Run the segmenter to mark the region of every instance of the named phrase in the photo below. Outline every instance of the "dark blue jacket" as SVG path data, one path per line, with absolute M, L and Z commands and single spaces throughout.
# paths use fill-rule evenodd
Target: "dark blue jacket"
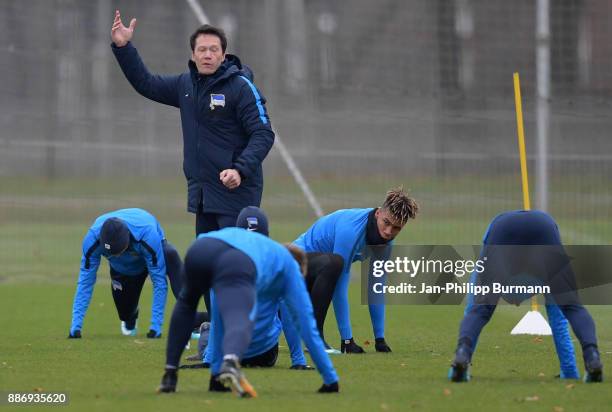
M 178 75 L 163 76 L 151 74 L 142 61 L 135 47 L 130 43 L 120 49 L 112 43 L 111 48 L 125 76 L 137 92 L 148 98 L 180 109 L 184 147 L 183 170 L 188 182 L 188 211 L 196 213 L 201 206 L 203 212 L 237 215 L 242 208 L 249 205 L 260 206 L 263 188 L 262 162 L 273 145 L 274 136 L 265 107 L 265 99 L 252 82 L 253 74 L 247 66 L 243 66 L 237 56 L 226 54 L 224 62 L 213 75 L 205 76 L 199 74 L 194 63 L 189 60 L 188 71 Z M 242 177 L 242 184 L 234 190 L 227 189 L 220 181 L 219 174 L 223 169 L 238 169 Z

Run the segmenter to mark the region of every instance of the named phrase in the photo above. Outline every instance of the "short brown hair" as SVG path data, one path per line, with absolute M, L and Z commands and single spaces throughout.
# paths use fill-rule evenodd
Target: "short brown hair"
M 307 275 L 307 269 L 308 261 L 306 253 L 300 248 L 292 244 L 285 244 L 284 246 L 286 247 L 293 257 L 297 262 L 301 272 L 304 277 Z
M 219 28 L 206 24 L 197 28 L 195 32 L 190 36 L 190 44 L 192 52 L 195 51 L 195 46 L 197 37 L 201 35 L 206 34 L 217 36 L 220 40 L 221 45 L 223 53 L 225 53 L 227 46 L 227 38 L 225 32 L 220 28 Z
M 403 225 L 410 219 L 415 219 L 417 213 L 419 209 L 418 203 L 404 192 L 403 187 L 391 189 L 387 192 L 385 200 L 381 208 L 390 212 L 393 217 Z

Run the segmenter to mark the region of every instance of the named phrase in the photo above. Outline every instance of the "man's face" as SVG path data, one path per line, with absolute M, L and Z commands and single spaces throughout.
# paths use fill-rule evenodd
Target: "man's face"
M 376 222 L 378 231 L 381 237 L 387 241 L 393 240 L 397 236 L 404 226 L 391 215 L 388 211 L 381 208 L 378 208 L 375 213 Z
M 215 35 L 207 34 L 200 34 L 196 39 L 194 51 L 192 53 L 192 59 L 196 65 L 199 73 L 205 75 L 209 75 L 214 74 L 225 59 L 225 54 L 222 50 L 220 38 Z

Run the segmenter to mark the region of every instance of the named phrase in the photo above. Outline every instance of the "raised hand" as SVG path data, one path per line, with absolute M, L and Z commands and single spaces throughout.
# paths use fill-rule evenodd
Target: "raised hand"
M 119 10 L 116 10 L 113 25 L 111 31 L 111 37 L 114 44 L 118 47 L 122 47 L 126 45 L 131 39 L 136 25 L 136 19 L 132 18 L 130 22 L 129 27 L 124 26 L 121 20 L 121 16 Z

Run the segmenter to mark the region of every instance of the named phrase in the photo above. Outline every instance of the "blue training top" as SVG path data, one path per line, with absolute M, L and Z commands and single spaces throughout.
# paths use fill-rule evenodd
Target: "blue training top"
M 273 309 L 273 306 L 267 306 L 266 302 L 272 302 L 283 303 L 287 310 L 282 314 L 292 321 L 308 349 L 315 364 L 325 383 L 330 384 L 339 380 L 329 357 L 326 352 L 316 326 L 311 302 L 304 281 L 297 263 L 288 250 L 277 242 L 259 233 L 247 231 L 242 228 L 229 227 L 221 230 L 200 235 L 199 238 L 206 237 L 218 239 L 243 252 L 252 260 L 256 268 L 256 303 L 252 315 L 257 316 L 261 307 Z M 210 334 L 214 337 L 208 341 L 212 355 L 211 370 L 212 374 L 219 373 L 223 357 L 222 350 L 223 326 L 218 317 L 218 310 L 213 310 L 213 320 Z
M 275 300 L 268 300 L 264 301 L 258 301 L 251 341 L 242 358 L 250 358 L 259 355 L 268 351 L 278 344 L 281 331 L 283 331 L 290 351 L 291 361 L 292 365 L 306 365 L 306 359 L 303 352 L 299 333 L 296 329 L 286 306 L 283 301 Z M 212 363 L 212 354 L 207 345 L 202 361 L 206 363 Z M 211 289 L 211 305 L 216 306 L 214 293 Z M 210 331 L 209 341 L 213 339 Z M 281 312 L 281 317 L 277 316 L 279 311 Z
M 366 230 L 368 215 L 375 209 L 371 208 L 363 209 L 342 209 L 320 218 L 304 233 L 297 238 L 293 243 L 308 252 L 334 253 L 342 256 L 344 263 L 343 271 L 338 281 L 333 298 L 334 309 L 339 331 L 342 339 L 348 339 L 353 337 L 351 327 L 348 297 L 348 290 L 351 264 L 356 261 L 363 261 L 365 257 L 364 253 L 366 244 Z M 375 337 L 380 338 L 384 337 L 384 322 L 385 318 L 384 305 L 370 305 L 369 309 Z M 392 243 L 388 243 L 390 248 Z
M 83 319 L 90 303 L 102 255 L 107 258 L 112 269 L 121 275 L 136 276 L 148 271 L 153 284 L 153 298 L 151 324 L 150 329 L 161 334 L 167 291 L 166 267 L 163 249 L 163 242 L 165 235 L 156 218 L 144 209 L 131 208 L 109 212 L 97 218 L 86 234 L 82 244 L 82 255 L 78 283 L 73 305 L 71 332 L 82 329 Z M 130 232 L 130 243 L 127 250 L 118 256 L 109 256 L 107 251 L 101 246 L 99 239 L 101 228 L 105 221 L 112 217 L 120 218 L 126 224 Z

